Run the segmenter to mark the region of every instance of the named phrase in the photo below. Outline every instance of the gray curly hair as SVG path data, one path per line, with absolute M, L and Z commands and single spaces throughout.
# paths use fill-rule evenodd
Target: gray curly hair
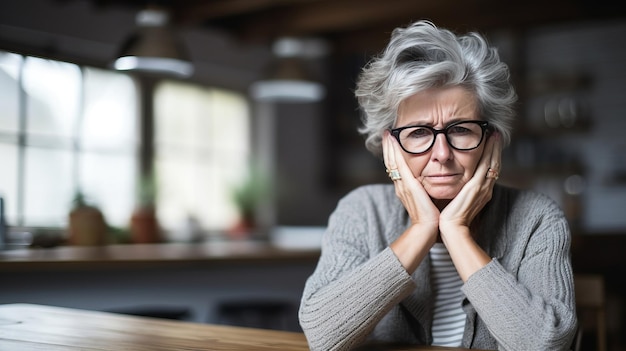
M 508 66 L 501 62 L 496 48 L 489 46 L 487 42 L 480 34 L 473 32 L 459 37 L 447 29 L 439 29 L 431 21 L 418 21 L 405 28 L 397 28 L 393 31 L 390 42 L 382 54 L 368 62 L 363 69 L 357 81 L 355 94 L 361 110 L 363 126 L 357 131 L 366 136 L 365 145 L 369 151 L 378 156 L 382 155 L 382 139 L 383 131 L 392 127 L 396 121 L 398 108 L 402 101 L 418 92 L 437 87 L 460 86 L 475 94 L 478 102 L 480 116 L 501 134 L 505 145 L 510 143 L 512 125 L 515 114 L 514 105 L 518 96 L 509 80 L 510 76 Z

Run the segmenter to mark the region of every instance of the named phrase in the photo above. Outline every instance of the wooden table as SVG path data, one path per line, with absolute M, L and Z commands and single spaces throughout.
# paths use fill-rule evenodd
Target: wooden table
M 320 252 L 314 248 L 296 248 L 267 241 L 253 240 L 227 241 L 213 240 L 197 243 L 126 244 L 99 246 L 62 246 L 51 248 L 39 248 L 0 250 L 0 281 L 7 284 L 0 284 L 0 304 L 21 303 L 58 306 L 80 309 L 150 315 L 171 314 L 172 310 L 181 318 L 191 322 L 216 323 L 221 319 L 219 312 L 220 306 L 241 301 L 281 303 L 293 308 L 299 304 L 305 282 L 315 268 Z M 284 330 L 299 331 L 296 313 L 290 311 L 289 316 L 280 320 Z
M 118 351 L 122 350 L 137 351 L 165 351 L 188 350 L 234 351 L 243 350 L 249 351 L 282 350 L 296 351 L 309 350 L 305 337 L 301 333 L 214 325 L 120 315 L 109 313 L 30 304 L 0 304 L 0 350 L 26 350 L 67 351 L 75 350 L 92 351 Z M 421 351 L 466 350 L 459 348 L 444 348 L 428 346 L 392 347 L 376 345 L 371 350 Z

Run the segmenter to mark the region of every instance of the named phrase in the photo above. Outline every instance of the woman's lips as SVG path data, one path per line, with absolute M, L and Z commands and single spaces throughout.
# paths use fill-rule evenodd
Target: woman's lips
M 423 177 L 426 179 L 431 183 L 446 183 L 455 182 L 457 181 L 460 174 L 456 173 L 447 173 L 445 174 L 438 174 L 430 175 Z

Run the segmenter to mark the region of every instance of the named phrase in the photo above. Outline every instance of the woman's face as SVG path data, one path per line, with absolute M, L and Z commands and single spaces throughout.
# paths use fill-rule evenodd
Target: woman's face
M 404 158 L 413 174 L 421 183 L 431 198 L 439 200 L 449 200 L 455 197 L 461 189 L 472 177 L 483 152 L 485 141 L 481 143 L 478 148 L 467 151 L 454 150 L 447 142 L 445 135 L 442 133 L 437 135 L 433 147 L 423 154 L 411 154 L 403 152 Z M 454 122 L 462 120 L 479 120 L 477 101 L 473 95 L 462 87 L 449 87 L 445 88 L 435 88 L 417 93 L 402 102 L 399 109 L 395 128 L 416 125 L 425 125 L 438 129 L 442 129 Z

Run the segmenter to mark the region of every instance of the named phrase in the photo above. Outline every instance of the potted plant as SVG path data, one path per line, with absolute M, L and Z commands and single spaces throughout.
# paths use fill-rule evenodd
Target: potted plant
M 68 241 L 69 245 L 79 245 L 86 246 L 107 244 L 107 225 L 103 214 L 96 205 L 88 203 L 85 195 L 81 190 L 77 190 L 72 202 L 72 207 L 69 214 Z
M 156 243 L 162 241 L 159 222 L 157 217 L 155 204 L 156 198 L 156 181 L 152 175 L 145 175 L 140 178 L 138 190 L 138 196 L 137 205 L 131 216 L 130 223 L 130 234 L 131 242 L 136 243 Z
M 269 182 L 257 168 L 251 168 L 251 170 L 242 182 L 233 187 L 232 192 L 232 197 L 239 213 L 239 220 L 230 228 L 229 233 L 232 238 L 241 238 L 248 237 L 254 233 L 258 228 L 257 213 L 258 208 L 262 201 L 266 199 L 269 194 Z

